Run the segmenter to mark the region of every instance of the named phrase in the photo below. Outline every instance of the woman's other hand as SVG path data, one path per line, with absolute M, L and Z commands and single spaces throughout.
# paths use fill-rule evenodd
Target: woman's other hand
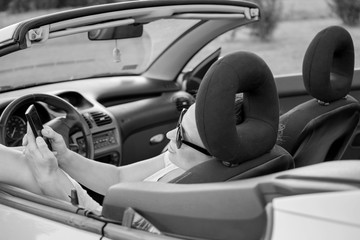
M 42 135 L 46 138 L 50 140 L 53 151 L 53 153 L 56 157 L 60 166 L 68 159 L 71 157 L 68 157 L 70 150 L 68 149 L 62 136 L 56 132 L 50 127 L 49 126 L 45 126 L 42 130 Z M 27 143 L 27 136 L 26 134 L 23 140 L 24 147 Z M 32 131 L 30 131 L 32 135 Z
M 70 159 L 69 155 L 71 151 L 67 148 L 66 144 L 62 136 L 56 132 L 51 128 L 48 126 L 44 126 L 44 129 L 42 129 L 42 133 L 45 138 L 50 139 L 53 150 L 55 155 L 58 160 L 60 166 L 66 161 Z

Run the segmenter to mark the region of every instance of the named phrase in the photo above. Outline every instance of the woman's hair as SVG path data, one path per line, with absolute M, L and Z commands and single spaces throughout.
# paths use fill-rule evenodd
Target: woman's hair
M 243 94 L 241 93 L 239 93 L 235 95 L 235 99 L 234 114 L 236 125 L 240 124 L 244 121 L 243 100 Z M 282 141 L 282 137 L 285 126 L 284 124 L 279 123 L 277 138 L 277 142 L 281 142 Z
M 234 114 L 236 125 L 237 125 L 243 122 L 244 120 L 243 102 L 243 94 L 241 93 L 235 95 L 235 99 Z

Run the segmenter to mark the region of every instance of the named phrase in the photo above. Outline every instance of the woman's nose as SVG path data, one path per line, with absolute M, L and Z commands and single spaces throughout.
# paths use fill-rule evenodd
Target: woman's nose
M 166 137 L 170 140 L 175 140 L 176 136 L 176 132 L 177 128 L 176 128 L 172 130 L 171 129 L 168 133 L 167 131 Z

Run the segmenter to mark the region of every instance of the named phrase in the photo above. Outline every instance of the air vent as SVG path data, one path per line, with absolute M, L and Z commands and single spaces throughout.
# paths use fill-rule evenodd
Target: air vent
M 92 128 L 92 124 L 90 119 L 90 115 L 87 113 L 81 115 L 84 117 L 84 118 L 87 124 L 90 129 Z
M 112 120 L 109 115 L 106 114 L 102 112 L 91 112 L 90 114 L 92 118 L 96 124 L 97 126 L 101 126 L 109 124 L 113 121 Z

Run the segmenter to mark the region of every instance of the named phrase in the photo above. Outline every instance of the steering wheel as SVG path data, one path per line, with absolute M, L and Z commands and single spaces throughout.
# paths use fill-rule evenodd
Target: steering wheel
M 62 135 L 64 139 L 67 146 L 69 147 L 69 143 L 70 135 L 76 130 L 80 130 L 83 134 L 85 145 L 85 156 L 90 159 L 93 159 L 94 155 L 94 147 L 92 135 L 90 130 L 82 115 L 76 110 L 76 108 L 66 101 L 54 95 L 45 94 L 41 93 L 36 93 L 23 96 L 13 101 L 7 106 L 3 112 L 0 117 L 0 143 L 5 145 L 6 141 L 6 124 L 11 116 L 15 113 L 14 112 L 22 106 L 32 104 L 36 102 L 43 102 L 50 105 L 65 111 L 66 115 L 65 117 L 57 117 L 53 119 L 46 123 L 46 125 L 50 126 L 53 130 Z

